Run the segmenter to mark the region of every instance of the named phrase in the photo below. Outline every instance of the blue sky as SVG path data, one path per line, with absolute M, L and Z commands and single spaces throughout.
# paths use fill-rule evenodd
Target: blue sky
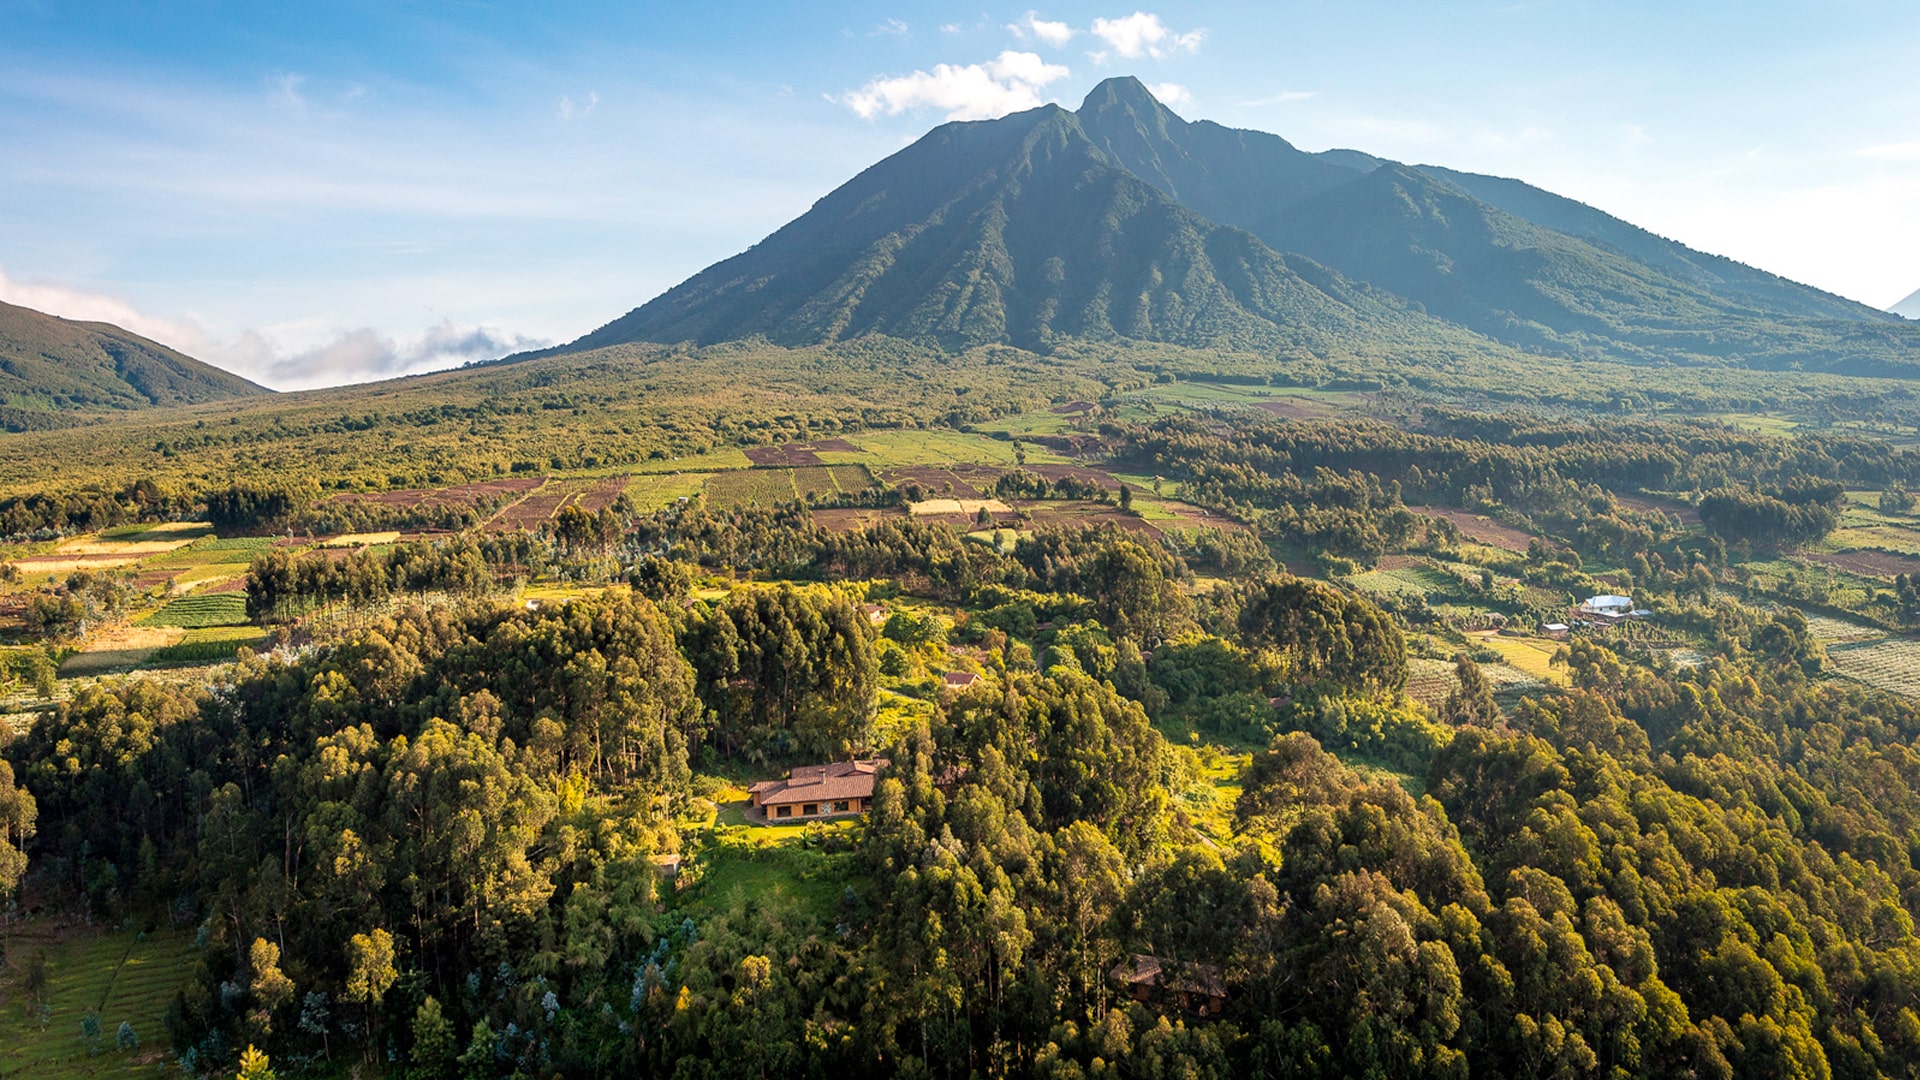
M 0 0 L 0 298 L 75 317 L 108 318 L 282 389 L 323 385 L 434 367 L 580 335 L 767 234 L 854 173 L 949 117 L 988 116 L 1050 100 L 1073 105 L 1102 77 L 1136 74 L 1185 116 L 1275 132 L 1310 150 L 1347 145 L 1395 159 L 1517 176 L 1692 244 L 1883 307 L 1920 286 L 1920 4 L 1839 0 L 1816 3 L 1349 2 L 1022 5 L 542 3 L 134 4 Z

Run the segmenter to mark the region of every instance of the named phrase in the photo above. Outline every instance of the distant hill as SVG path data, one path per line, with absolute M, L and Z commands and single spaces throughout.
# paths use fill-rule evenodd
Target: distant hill
M 267 389 L 111 324 L 71 321 L 23 307 L 0 303 L 0 427 L 12 430 L 65 425 L 64 413 L 71 410 L 127 409 L 186 404 L 271 394 Z
M 1902 316 L 1908 319 L 1920 320 L 1920 291 L 1916 291 L 1889 309 L 1891 313 Z
M 1569 357 L 1908 376 L 1920 375 L 1920 327 L 1854 302 L 1673 242 L 1587 206 L 1513 180 L 1393 162 L 1350 149 L 1308 154 L 1275 135 L 1181 119 L 1133 78 L 1114 78 L 1095 88 L 1076 113 L 1052 105 L 991 121 L 946 124 L 857 176 L 767 239 L 553 354 L 637 342 L 714 342 L 758 336 L 790 346 L 885 334 L 954 350 L 998 342 L 1043 351 L 1067 341 L 1135 340 L 1293 354 L 1412 357 L 1505 346 Z

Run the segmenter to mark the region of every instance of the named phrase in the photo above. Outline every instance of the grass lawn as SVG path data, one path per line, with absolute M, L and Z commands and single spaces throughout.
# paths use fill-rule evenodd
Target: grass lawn
M 194 956 L 189 935 L 176 932 L 108 932 L 62 927 L 38 920 L 8 929 L 5 935 L 9 965 L 0 985 L 0 1077 L 43 1078 L 50 1080 L 111 1075 L 144 1076 L 178 1075 L 171 1067 L 164 1018 L 167 1007 L 192 972 Z M 49 978 L 43 1006 L 25 1002 L 24 983 L 31 957 L 44 950 Z M 81 1037 L 82 1020 L 90 1013 L 98 1016 L 101 1030 L 97 1054 L 91 1054 Z M 116 1047 L 116 1032 L 123 1021 L 131 1025 L 140 1045 L 127 1053 Z
M 1553 655 L 1562 647 L 1561 643 L 1549 639 L 1521 638 L 1496 635 L 1475 635 L 1474 641 L 1500 653 L 1506 664 L 1542 682 L 1557 686 L 1567 686 L 1568 676 L 1565 668 L 1554 668 L 1550 662 Z

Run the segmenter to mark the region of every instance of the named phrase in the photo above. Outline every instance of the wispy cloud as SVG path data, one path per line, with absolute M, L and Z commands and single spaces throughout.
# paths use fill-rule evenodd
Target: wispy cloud
M 1206 30 L 1198 29 L 1185 32 L 1177 32 L 1168 27 L 1157 14 L 1138 11 L 1118 18 L 1095 18 L 1089 31 L 1106 44 L 1107 48 L 1091 54 L 1096 62 L 1104 62 L 1110 54 L 1126 59 L 1152 58 L 1157 60 L 1184 53 L 1189 54 L 1196 52 L 1204 39 Z
M 596 91 L 588 91 L 583 104 L 576 105 L 571 96 L 562 96 L 557 106 L 556 113 L 559 119 L 564 122 L 576 119 L 583 119 L 594 111 L 600 103 L 600 98 Z
M 865 120 L 926 108 L 941 109 L 949 120 L 987 119 L 1042 105 L 1041 91 L 1047 86 L 1072 74 L 1066 66 L 1048 63 L 1035 53 L 1007 50 L 990 62 L 964 65 L 937 64 L 931 71 L 917 70 L 908 75 L 874 79 L 861 88 L 829 99 L 839 102 Z
M 908 23 L 899 19 L 888 17 L 869 32 L 868 36 L 873 37 L 885 36 L 904 37 L 910 35 L 910 27 Z
M 1284 104 L 1291 104 L 1310 100 L 1318 96 L 1318 91 L 1284 90 L 1269 95 L 1241 101 L 1237 105 L 1246 108 L 1253 108 Z
M 1078 32 L 1066 22 L 1043 20 L 1035 11 L 1029 10 L 1020 20 L 1005 27 L 1016 37 L 1023 39 L 1031 38 L 1055 48 L 1064 47 Z
M 308 109 L 308 103 L 301 89 L 306 76 L 296 73 L 282 73 L 269 80 L 269 99 L 278 107 L 295 113 L 305 113 Z

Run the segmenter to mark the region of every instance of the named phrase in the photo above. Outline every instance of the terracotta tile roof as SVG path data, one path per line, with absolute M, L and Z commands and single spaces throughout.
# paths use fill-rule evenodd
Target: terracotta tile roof
M 973 686 L 980 680 L 980 675 L 971 672 L 951 671 L 945 674 L 945 683 L 948 687 L 957 688 L 965 688 Z
M 773 805 L 871 798 L 877 771 L 890 763 L 886 758 L 876 758 L 864 761 L 837 762 L 825 765 L 795 767 L 786 779 L 762 781 L 751 785 L 749 793 L 759 796 L 760 805 Z

